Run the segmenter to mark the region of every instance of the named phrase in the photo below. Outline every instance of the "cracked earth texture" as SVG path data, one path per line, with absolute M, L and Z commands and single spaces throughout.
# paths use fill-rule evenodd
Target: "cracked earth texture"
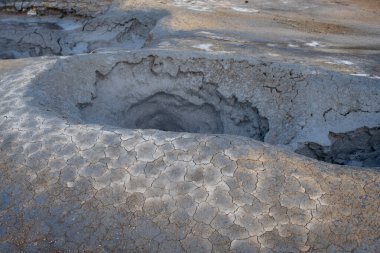
M 58 1 L 50 0 L 23 0 L 19 1 L 15 0 L 0 0 L 0 8 L 8 12 L 25 12 L 33 10 L 40 14 L 54 14 L 59 13 L 72 14 L 84 16 L 95 16 L 104 12 L 111 6 L 112 0 L 75 0 L 77 1 L 69 0 L 62 0 Z
M 43 86 L 44 75 L 48 75 L 76 59 L 69 58 L 60 60 L 34 60 L 32 66 L 18 59 L 5 64 L 6 73 L 2 73 L 1 130 L 1 240 L 0 249 L 5 252 L 63 251 L 164 252 L 293 252 L 301 251 L 327 252 L 375 252 L 379 251 L 380 201 L 379 197 L 380 179 L 379 170 L 343 167 L 321 163 L 251 139 L 239 136 L 166 132 L 154 130 L 136 130 L 76 122 L 53 106 L 42 103 L 38 95 Z M 97 64 L 101 66 L 112 59 L 140 62 L 142 57 L 137 54 L 86 56 L 99 58 Z M 62 93 L 72 90 L 62 87 Z M 77 94 L 86 98 L 85 93 Z
M 73 55 L 94 52 L 105 48 L 134 49 L 142 48 L 150 31 L 154 26 L 157 19 L 163 14 L 151 12 L 149 14 L 138 12 L 112 14 L 104 16 L 100 15 L 95 18 L 88 18 L 88 19 L 68 17 L 69 18 L 49 17 L 30 17 L 24 20 L 20 19 L 18 15 L 7 15 L 0 19 L 0 47 L 1 45 L 0 59 L 9 59 L 42 56 L 63 55 Z
M 0 60 L 0 252 L 375 252 L 380 252 L 380 172 L 376 158 L 379 150 L 379 79 L 374 76 L 352 76 L 343 71 L 302 64 L 285 59 L 264 58 L 250 55 L 232 55 L 228 52 L 214 52 L 214 47 L 201 45 L 202 53 L 176 49 L 102 52 L 86 55 Z M 164 101 L 179 108 L 190 108 L 189 117 L 182 118 L 175 130 L 186 132 L 170 132 L 151 129 L 137 129 L 141 124 L 131 116 L 149 110 Z M 365 166 L 367 161 L 369 168 L 329 164 L 291 152 L 306 144 L 311 157 L 326 156 L 334 160 L 347 159 L 338 155 L 343 145 L 346 151 L 358 146 L 363 160 L 350 165 Z M 175 8 L 185 5 L 191 11 L 203 11 L 204 1 L 173 1 Z M 147 40 L 156 43 L 164 22 L 160 21 Z M 207 12 L 220 7 L 222 1 L 209 1 Z M 166 114 L 152 125 L 170 131 L 161 121 L 167 119 Z M 198 113 L 203 126 L 193 125 L 195 118 L 191 111 Z M 216 127 L 209 127 L 207 117 L 216 119 Z M 247 114 L 255 127 L 246 128 Z M 250 13 L 240 5 L 234 9 L 246 13 Z M 204 115 L 196 110 L 208 107 Z M 225 1 L 229 9 L 235 1 Z M 271 8 L 261 2 L 256 7 Z M 244 115 L 235 112 L 236 108 L 240 108 Z M 180 14 L 189 15 L 187 11 L 181 10 Z

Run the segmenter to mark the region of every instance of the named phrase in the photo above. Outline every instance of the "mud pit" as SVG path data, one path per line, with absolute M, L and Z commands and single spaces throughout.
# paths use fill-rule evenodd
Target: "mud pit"
M 219 134 L 231 134 L 245 136 L 263 141 L 265 136 L 269 129 L 268 120 L 260 115 L 257 109 L 249 102 L 239 102 L 235 97 L 227 98 L 218 92 L 215 85 L 204 83 L 199 77 L 190 75 L 176 78 L 176 80 L 151 76 L 152 79 L 138 88 L 139 81 L 133 78 L 123 79 L 129 70 L 127 65 L 120 64 L 108 74 L 109 78 L 100 76 L 95 85 L 95 91 L 92 95 L 91 102 L 77 104 L 82 118 L 85 122 L 116 126 L 133 129 L 154 129 L 166 131 Z
M 340 84 L 331 84 L 338 89 L 327 95 L 318 91 L 303 87 L 311 82 L 323 86 L 326 79 L 336 77 L 327 73 L 321 77 L 316 75 L 313 81 L 306 80 L 303 71 L 294 72 L 293 66 L 283 70 L 281 64 L 274 64 L 274 68 L 265 63 L 257 67 L 230 59 L 220 63 L 224 72 L 213 74 L 221 76 L 211 81 L 206 80 L 210 74 L 203 72 L 181 72 L 177 67 L 169 66 L 168 74 L 173 78 L 153 76 L 149 80 L 141 81 L 135 78 L 136 71 L 126 64 L 121 63 L 113 66 L 112 73 L 103 74 L 96 70 L 96 81 L 91 89 L 86 91 L 91 93 L 91 101 L 70 101 L 78 95 L 73 94 L 65 99 L 76 105 L 75 115 L 79 114 L 82 122 L 133 129 L 153 129 L 178 132 L 239 135 L 286 147 L 296 152 L 322 161 L 345 165 L 368 166 L 379 166 L 378 141 L 378 111 L 375 104 L 357 105 L 361 98 L 351 104 L 346 98 L 355 96 L 360 89 L 357 82 L 346 79 L 342 82 L 353 83 L 354 91 L 345 93 L 344 97 L 339 94 Z M 49 9 L 36 5 L 45 12 L 54 10 L 60 12 L 60 16 L 35 16 L 5 15 L 0 21 L 0 59 L 10 59 L 41 56 L 63 56 L 114 50 L 143 48 L 150 40 L 158 21 L 168 14 L 164 11 L 152 10 L 148 12 L 130 11 L 125 13 L 111 12 L 91 17 L 82 14 L 75 16 L 75 9 Z M 23 8 L 11 5 L 7 7 L 10 11 L 31 11 L 34 5 L 27 3 Z M 152 62 L 150 67 L 153 74 L 162 67 L 168 68 L 167 63 Z M 379 91 L 370 82 L 369 87 L 374 93 L 368 95 L 377 100 Z M 241 94 L 237 87 L 245 88 L 249 96 Z M 140 83 L 147 92 L 139 90 L 135 83 Z M 213 72 L 219 71 L 220 66 L 211 66 Z M 320 99 L 310 98 L 310 93 L 314 94 Z M 228 78 L 231 82 L 223 83 L 223 78 Z M 327 108 L 324 104 L 327 100 L 331 104 Z M 227 65 L 232 63 L 235 67 L 231 69 Z M 285 73 L 280 77 L 275 71 Z M 361 128 L 369 129 L 362 134 Z M 247 71 L 252 71 L 255 75 L 250 75 Z M 337 98 L 339 103 L 331 102 Z M 341 81 L 339 76 L 334 82 Z M 309 107 L 302 111 L 305 104 Z M 256 91 L 249 90 L 250 85 Z M 71 112 L 66 112 L 71 119 Z M 273 118 L 278 112 L 278 119 Z
M 1 207 L 7 215 L 0 216 L 5 244 L 0 244 L 6 252 L 61 251 L 99 251 L 121 252 L 139 250 L 147 252 L 242 252 L 269 248 L 277 252 L 304 251 L 315 247 L 334 248 L 333 243 L 349 251 L 355 248 L 377 253 L 376 245 L 378 228 L 372 221 L 378 220 L 378 170 L 346 167 L 322 163 L 255 140 L 259 139 L 291 149 L 323 141 L 335 127 L 349 133 L 348 126 L 357 130 L 362 124 L 375 125 L 378 120 L 376 97 L 377 81 L 326 72 L 318 80 L 313 69 L 291 64 L 265 62 L 254 58 L 242 59 L 193 53 L 189 55 L 171 51 L 139 51 L 97 54 L 45 59 L 31 58 L 5 61 L 6 74 L 1 76 L 0 127 L 1 185 L 3 189 Z M 341 136 L 343 141 L 333 143 L 333 150 L 349 146 L 349 141 L 355 141 L 355 147 L 362 147 L 361 154 L 372 151 L 356 142 L 362 142 L 360 134 L 368 134 L 364 144 L 376 147 L 378 131 L 372 127 Z M 334 236 L 343 229 L 356 235 L 352 238 Z M 351 97 L 355 98 L 362 107 L 354 111 Z M 26 214 L 32 216 L 16 223 L 10 216 L 22 219 Z M 351 95 L 334 92 L 344 87 Z M 23 242 L 18 241 L 19 236 L 30 238 Z M 34 63 L 24 66 L 26 60 Z M 365 161 L 362 166 L 371 165 Z
M 130 12 L 126 14 L 114 14 L 100 15 L 95 18 L 71 17 L 70 16 L 61 18 L 52 16 L 46 17 L 25 17 L 12 15 L 8 15 L 0 19 L 0 59 L 11 59 L 40 56 L 69 55 L 88 53 L 98 50 L 123 49 L 138 49 L 143 47 L 148 35 L 150 31 L 155 25 L 160 14 L 152 12 L 148 15 Z
M 295 151 L 298 153 L 323 161 L 338 164 L 347 164 L 355 166 L 372 167 L 379 167 L 380 163 L 380 128 L 370 128 L 364 127 L 356 130 L 344 133 L 329 133 L 329 138 L 333 145 L 324 147 L 316 143 L 308 143 L 302 148 Z
M 144 0 L 114 1 L 108 0 L 16 1 L 0 1 L 0 9 L 8 12 L 0 17 L 0 56 L 9 59 L 0 61 L 0 252 L 239 252 L 379 252 L 380 186 L 379 155 L 380 120 L 377 23 L 376 7 L 368 11 L 354 1 L 339 2 L 335 1 L 242 1 L 232 0 L 210 1 Z M 58 11 L 62 16 L 39 16 L 38 11 Z M 26 17 L 22 13 L 35 10 L 38 16 Z
M 91 56 L 80 59 L 60 61 L 57 66 L 37 83 L 37 89 L 43 92 L 38 103 L 50 108 L 76 122 L 133 129 L 153 129 L 165 131 L 212 134 L 226 134 L 243 136 L 281 146 L 316 159 L 332 163 L 371 167 L 379 165 L 378 144 L 379 132 L 375 126 L 379 122 L 377 80 L 366 80 L 366 89 L 363 89 L 363 79 L 325 72 L 323 76 L 316 76 L 314 70 L 305 69 L 290 64 L 272 63 L 220 58 L 210 59 L 202 57 L 189 58 L 185 56 L 169 53 L 163 57 L 151 55 L 133 57 L 126 55 L 122 59 L 108 55 Z M 74 78 L 60 78 L 61 73 L 72 73 Z M 344 87 L 346 93 L 336 93 Z M 356 130 L 366 126 L 367 131 Z M 359 131 L 355 134 L 345 134 L 351 131 Z M 352 97 L 357 103 L 352 105 Z

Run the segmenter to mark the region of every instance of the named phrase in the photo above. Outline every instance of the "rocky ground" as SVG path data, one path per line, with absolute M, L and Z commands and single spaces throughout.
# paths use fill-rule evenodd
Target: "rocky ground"
M 0 2 L 0 187 L 0 252 L 380 252 L 380 57 L 380 5 L 375 1 L 311 1 L 292 0 L 288 1 L 235 0 L 213 1 L 150 0 L 128 1 L 4 1 Z

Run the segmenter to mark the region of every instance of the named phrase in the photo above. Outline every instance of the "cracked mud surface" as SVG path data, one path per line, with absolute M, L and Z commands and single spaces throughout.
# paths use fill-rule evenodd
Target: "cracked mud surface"
M 98 1 L 91 5 L 86 1 L 6 1 L 0 1 L 0 9 L 8 11 L 0 20 L 0 58 L 24 58 L 0 61 L 0 252 L 380 252 L 380 180 L 379 159 L 380 89 L 376 63 L 376 40 L 370 40 L 377 30 L 370 28 L 377 11 L 369 1 L 323 1 L 326 5 L 310 1 L 202 1 L 113 1 Z M 284 26 L 272 33 L 296 30 L 293 41 L 280 42 L 274 36 L 269 46 L 260 33 L 261 27 L 271 28 L 267 18 Z M 361 51 L 330 54 L 335 42 L 343 47 L 347 41 L 374 41 L 371 53 Z M 337 17 L 350 17 L 353 8 L 359 13 L 356 19 L 344 26 L 330 18 L 338 4 L 342 10 Z M 278 45 L 292 45 L 291 57 L 287 57 Z M 315 39 L 319 33 L 325 34 L 328 45 Z M 304 20 L 314 10 L 316 21 L 309 23 Z M 21 18 L 23 13 L 32 11 L 40 14 Z M 242 38 L 263 39 L 260 45 Z M 294 58 L 299 52 L 306 59 L 303 63 Z M 255 29 L 249 31 L 250 19 L 255 21 Z M 32 57 L 43 55 L 73 55 L 75 56 Z M 38 16 L 55 12 L 64 16 Z M 229 29 L 236 29 L 236 34 L 232 36 Z M 297 155 L 293 151 L 309 156 Z
M 148 53 L 122 57 L 109 55 L 101 56 L 95 55 L 58 61 L 50 71 L 40 76 L 29 91 L 29 95 L 41 106 L 51 109 L 75 122 L 87 123 L 134 129 L 156 129 L 166 131 L 239 135 L 274 144 L 280 144 L 307 156 L 328 162 L 369 167 L 379 166 L 377 151 L 378 141 L 377 132 L 347 138 L 343 141 L 336 141 L 339 136 L 366 126 L 375 129 L 380 121 L 379 106 L 377 99 L 379 95 L 378 81 L 349 76 L 315 69 L 303 68 L 292 64 L 274 63 L 245 58 L 240 60 L 221 57 L 208 58 L 201 54 L 197 57 L 189 58 L 180 54 L 166 52 L 159 56 L 154 51 L 152 55 Z M 320 154 L 309 147 L 311 142 L 323 146 L 332 146 L 332 153 L 335 158 Z M 70 77 L 62 78 L 62 73 L 72 73 Z M 353 154 L 360 149 L 357 159 Z M 335 138 L 331 137 L 331 132 L 335 133 Z M 373 136 L 370 141 L 368 135 Z
M 379 223 L 378 172 L 345 170 L 313 163 L 246 139 L 213 136 L 169 135 L 153 131 L 137 131 L 101 130 L 84 127 L 80 129 L 67 125 L 62 132 L 53 128 L 54 133 L 46 141 L 63 144 L 60 148 L 42 143 L 27 143 L 23 145 L 24 153 L 29 155 L 17 170 L 2 166 L 3 183 L 13 186 L 2 191 L 2 228 L 3 232 L 1 248 L 6 251 L 92 251 L 197 252 L 249 252 L 262 250 L 267 251 L 347 251 L 358 250 L 377 252 Z M 8 167 L 16 157 L 5 157 Z M 48 127 L 35 133 L 50 131 Z M 20 197 L 14 198 L 19 192 L 24 192 Z M 24 138 L 15 133 L 14 138 Z M 85 139 L 90 135 L 92 142 Z
M 320 163 L 245 137 L 225 135 L 181 133 L 152 130 L 135 130 L 81 122 L 80 110 L 75 101 L 67 101 L 65 92 L 73 92 L 76 84 L 57 75 L 55 81 L 50 79 L 58 69 L 85 67 L 77 70 L 83 73 L 81 83 L 82 92 L 75 98 L 86 102 L 86 85 L 91 88 L 101 73 L 103 81 L 112 77 L 105 74 L 113 72 L 122 58 L 123 73 L 132 66 L 145 78 L 151 70 L 151 62 L 162 62 L 155 75 L 171 77 L 168 61 L 190 69 L 200 63 L 217 64 L 217 60 L 179 58 L 176 63 L 164 56 L 146 57 L 144 53 L 126 54 L 122 55 L 106 54 L 56 60 L 33 60 L 33 65 L 23 64 L 20 60 L 7 63 L 2 73 L 1 132 L 0 154 L 2 163 L 1 168 L 1 249 L 8 252 L 37 251 L 186 252 L 296 252 L 300 251 L 377 252 L 379 243 L 379 171 L 375 169 L 360 169 Z M 67 118 L 70 107 L 77 109 L 77 113 Z M 98 66 L 88 67 L 85 61 L 97 62 Z M 58 96 L 62 96 L 66 104 L 60 105 Z M 60 91 L 46 96 L 58 87 L 62 87 Z M 47 85 L 46 80 L 53 81 L 56 86 Z M 63 87 L 60 82 L 72 83 Z M 84 63 L 74 67 L 73 62 Z
M 42 56 L 63 55 L 70 55 L 88 53 L 108 48 L 131 49 L 138 49 L 143 47 L 149 32 L 156 23 L 157 14 L 151 13 L 150 16 L 139 13 L 128 13 L 126 14 L 110 14 L 89 19 L 75 18 L 28 17 L 24 20 L 17 16 L 6 16 L 0 20 L 0 59 L 9 59 Z

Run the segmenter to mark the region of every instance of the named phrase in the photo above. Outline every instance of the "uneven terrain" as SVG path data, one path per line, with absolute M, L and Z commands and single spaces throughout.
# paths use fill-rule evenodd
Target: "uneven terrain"
M 239 1 L 233 0 L 213 1 L 150 0 L 134 1 L 16 1 L 2 0 L 0 7 L 0 252 L 380 252 L 380 234 L 380 7 L 377 1 L 300 1 Z

